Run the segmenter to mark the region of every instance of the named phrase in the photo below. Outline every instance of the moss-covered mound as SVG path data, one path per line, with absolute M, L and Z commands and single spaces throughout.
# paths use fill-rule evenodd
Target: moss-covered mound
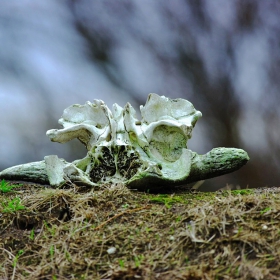
M 24 184 L 0 193 L 0 279 L 167 279 L 280 279 L 280 194 L 277 189 L 267 190 L 250 190 L 222 191 L 215 193 L 188 193 L 157 195 L 129 190 L 121 185 L 105 186 L 98 192 L 72 185 L 65 189 L 53 189 L 44 185 Z

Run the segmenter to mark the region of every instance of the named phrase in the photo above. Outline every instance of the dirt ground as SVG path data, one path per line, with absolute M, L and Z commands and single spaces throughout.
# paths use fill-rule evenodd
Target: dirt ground
M 0 192 L 0 279 L 129 279 L 258 279 L 280 279 L 280 189 L 220 191 L 215 193 L 183 192 L 176 194 L 150 194 L 128 189 L 122 185 L 105 186 L 96 191 L 70 184 L 61 189 L 54 189 L 49 186 L 28 183 L 24 183 L 8 192 Z

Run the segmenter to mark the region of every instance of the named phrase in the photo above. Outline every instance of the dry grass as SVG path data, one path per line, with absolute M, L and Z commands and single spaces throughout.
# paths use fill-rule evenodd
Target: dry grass
M 183 193 L 176 195 L 152 195 L 129 190 L 122 185 L 108 186 L 97 191 L 71 186 L 66 189 L 52 189 L 46 186 L 25 184 L 11 192 L 0 194 L 0 279 L 153 279 L 280 279 L 280 193 L 276 190 L 255 191 L 251 190 L 226 191 L 214 193 Z M 17 196 L 26 209 L 4 212 L 9 202 Z

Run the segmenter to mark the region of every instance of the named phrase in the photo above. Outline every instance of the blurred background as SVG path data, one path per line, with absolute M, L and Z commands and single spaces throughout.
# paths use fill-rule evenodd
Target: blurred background
M 238 0 L 232 1 L 214 0 L 174 0 L 170 1 L 126 0 L 71 0 L 65 1 L 1 0 L 0 8 L 0 170 L 18 164 L 42 160 L 45 155 L 57 154 L 69 161 L 84 157 L 86 153 L 85 147 L 75 140 L 63 145 L 51 142 L 45 134 L 48 129 L 59 128 L 58 121 L 65 108 L 75 103 L 83 104 L 94 99 L 103 99 L 110 109 L 114 102 L 122 106 L 129 101 L 137 111 L 140 104 L 145 104 L 147 95 L 152 92 L 172 98 L 185 98 L 194 104 L 195 108 L 203 113 L 194 130 L 192 138 L 187 147 L 201 155 L 218 146 L 242 148 L 247 151 L 251 159 L 243 168 L 236 172 L 206 181 L 201 186 L 202 190 L 215 190 L 230 185 L 250 188 L 279 186 L 280 150 L 280 2 L 276 0 Z

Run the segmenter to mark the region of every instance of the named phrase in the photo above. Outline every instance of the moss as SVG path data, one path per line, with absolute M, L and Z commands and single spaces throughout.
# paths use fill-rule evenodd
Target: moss
M 230 192 L 234 195 L 244 195 L 253 194 L 254 192 L 254 190 L 252 189 L 242 189 L 240 190 L 233 190 Z
M 187 201 L 186 198 L 182 196 L 176 195 L 158 194 L 160 195 L 149 195 L 147 196 L 150 202 L 154 203 L 163 204 L 168 208 L 169 208 L 173 205 L 177 203 L 186 204 L 188 203 L 188 199 Z
M 19 197 L 25 208 L 16 212 L 2 213 L 0 221 L 0 235 L 2 250 L 0 257 L 0 278 L 29 279 L 51 279 L 55 277 L 59 279 L 132 279 L 216 279 L 279 279 L 280 269 L 278 265 L 280 261 L 280 191 L 264 190 L 260 192 L 255 190 L 221 191 L 214 193 L 202 193 L 198 192 L 174 194 L 155 194 L 135 192 L 121 185 L 104 185 L 97 191 L 75 186 L 68 186 L 68 189 L 54 189 L 44 186 L 29 184 L 24 184 L 12 192 L 0 195 L 0 211 L 2 211 L 1 202 Z

